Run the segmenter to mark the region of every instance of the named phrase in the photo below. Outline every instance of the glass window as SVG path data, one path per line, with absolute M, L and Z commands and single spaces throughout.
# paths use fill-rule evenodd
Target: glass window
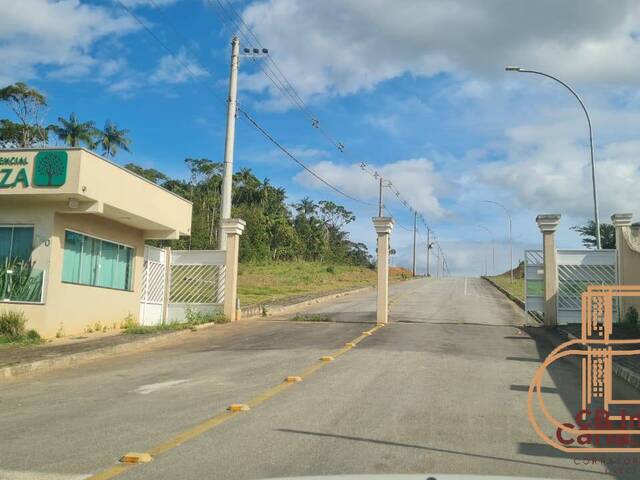
M 133 255 L 133 248 L 70 231 L 65 231 L 65 239 L 62 278 L 64 282 L 126 290 L 130 290 Z
M 31 226 L 4 226 L 0 225 L 0 265 L 4 265 L 8 260 L 13 261 L 17 260 L 26 261 L 30 260 L 33 248 L 34 228 Z

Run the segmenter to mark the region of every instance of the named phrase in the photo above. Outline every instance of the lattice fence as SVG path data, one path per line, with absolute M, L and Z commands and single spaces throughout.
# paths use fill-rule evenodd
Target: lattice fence
M 145 259 L 144 263 L 142 279 L 141 297 L 141 301 L 152 303 L 157 303 L 162 304 L 164 298 L 165 284 L 165 265 L 159 262 Z
M 225 267 L 222 265 L 171 265 L 171 284 L 169 302 L 174 303 L 197 304 L 208 304 L 221 303 L 224 298 L 224 281 Z
M 616 272 L 615 265 L 564 265 L 560 264 L 558 267 L 558 279 L 559 283 L 558 300 L 558 309 L 581 310 L 581 294 L 586 291 L 588 285 L 611 285 L 616 284 Z

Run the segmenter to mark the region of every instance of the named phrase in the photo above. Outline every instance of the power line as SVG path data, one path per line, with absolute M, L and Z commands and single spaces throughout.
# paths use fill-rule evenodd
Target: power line
M 343 196 L 357 202 L 367 205 L 373 205 L 373 204 L 354 197 L 346 193 L 330 183 L 318 174 L 312 169 L 299 160 L 267 132 L 254 118 L 241 108 L 238 108 L 238 112 L 242 114 L 260 133 L 296 163 L 324 184 Z

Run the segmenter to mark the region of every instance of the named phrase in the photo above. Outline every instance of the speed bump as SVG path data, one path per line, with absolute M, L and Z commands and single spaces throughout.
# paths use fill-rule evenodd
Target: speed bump
M 345 344 L 345 346 L 350 347 L 355 347 L 356 345 L 356 343 L 354 342 L 349 342 Z
M 139 453 L 131 452 L 124 455 L 120 458 L 120 462 L 130 464 L 148 463 L 153 459 L 149 453 Z
M 373 334 L 369 331 L 365 331 L 361 333 L 363 334 L 361 335 L 370 336 Z
M 332 356 L 322 356 L 320 359 L 320 360 L 325 362 L 329 362 L 334 360 L 334 357 Z
M 285 382 L 288 383 L 296 383 L 302 381 L 302 377 L 300 376 L 288 376 L 285 378 Z
M 232 412 L 236 412 L 249 411 L 250 407 L 248 405 L 244 404 L 232 404 L 226 409 Z

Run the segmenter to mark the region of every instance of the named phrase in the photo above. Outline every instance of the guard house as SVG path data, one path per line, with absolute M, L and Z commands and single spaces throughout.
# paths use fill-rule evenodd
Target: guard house
M 0 150 L 0 310 L 22 310 L 27 318 L 27 328 L 33 328 L 46 337 L 56 336 L 57 331 L 66 334 L 80 333 L 97 323 L 109 327 L 118 326 L 128 315 L 138 318 L 145 239 L 175 239 L 190 234 L 192 206 L 190 202 L 98 155 L 82 148 Z

